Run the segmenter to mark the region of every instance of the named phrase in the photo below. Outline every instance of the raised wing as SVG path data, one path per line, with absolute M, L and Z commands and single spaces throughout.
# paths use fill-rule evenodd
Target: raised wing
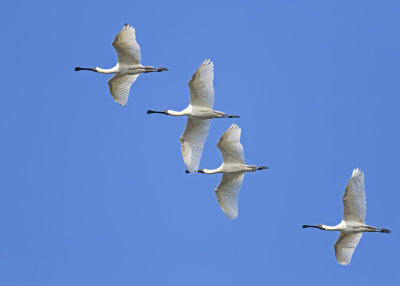
M 363 172 L 359 169 L 354 169 L 351 177 L 348 183 L 343 197 L 344 210 L 344 214 L 343 221 L 355 221 L 363 223 L 366 215 L 366 200 L 364 180 L 364 176 Z
M 215 190 L 215 192 L 222 210 L 229 219 L 233 220 L 237 217 L 238 213 L 238 194 L 240 190 L 244 177 L 244 173 L 235 173 L 231 174 L 224 174 L 220 183 Z
M 221 137 L 217 145 L 221 152 L 223 157 L 223 164 L 244 164 L 244 156 L 243 147 L 240 141 L 241 130 L 239 126 L 233 123 Z
M 112 44 L 116 51 L 118 55 L 118 61 L 119 65 L 136 65 L 140 64 L 141 60 L 141 55 L 140 48 L 137 42 L 136 43 L 135 29 L 127 24 L 125 24 L 121 31 L 117 35 L 114 40 Z
M 131 85 L 134 83 L 139 75 L 138 74 L 134 75 L 121 75 L 115 74 L 108 82 L 109 88 L 112 95 L 115 101 L 119 103 L 120 105 L 125 106 L 127 103 Z
M 344 233 L 342 231 L 339 237 L 334 246 L 335 250 L 335 254 L 338 262 L 343 265 L 347 265 L 350 263 L 353 253 L 361 238 L 362 237 L 362 233 Z
M 189 85 L 191 97 L 190 103 L 192 106 L 208 108 L 211 109 L 213 105 L 214 101 L 214 91 L 213 84 L 214 72 L 213 63 L 210 59 L 206 59 L 193 75 L 190 81 L 189 80 Z
M 207 118 L 206 120 L 198 119 L 188 118 L 186 128 L 183 134 L 180 139 L 182 155 L 186 166 L 187 170 L 192 173 L 198 170 L 203 149 L 205 142 L 209 132 L 210 121 Z

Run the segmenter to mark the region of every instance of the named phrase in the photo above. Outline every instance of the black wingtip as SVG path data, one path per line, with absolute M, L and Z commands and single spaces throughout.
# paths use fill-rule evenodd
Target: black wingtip
M 185 173 L 190 173 L 189 170 L 186 170 Z

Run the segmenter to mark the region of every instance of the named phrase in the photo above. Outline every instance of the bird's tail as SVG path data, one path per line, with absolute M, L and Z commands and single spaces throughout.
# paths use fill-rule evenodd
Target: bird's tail
M 245 165 L 245 167 L 246 171 L 250 171 L 253 172 L 257 170 L 269 169 L 267 168 L 269 167 L 263 166 L 249 165 Z

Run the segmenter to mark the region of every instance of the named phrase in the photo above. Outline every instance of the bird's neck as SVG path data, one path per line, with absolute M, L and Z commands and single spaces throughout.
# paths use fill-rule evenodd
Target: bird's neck
M 116 67 L 118 66 L 114 67 L 110 69 L 104 69 L 97 67 L 95 67 L 95 71 L 99 73 L 109 74 L 118 72 L 118 67 Z
M 221 168 L 216 168 L 218 169 L 203 169 L 203 173 L 206 174 L 212 174 L 221 173 Z
M 184 109 L 183 111 L 176 111 L 170 110 L 166 110 L 166 112 L 168 115 L 175 116 L 181 116 L 185 115 Z
M 333 226 L 321 225 L 324 230 L 329 231 L 342 231 L 343 229 L 342 225 L 341 224 L 337 224 L 339 225 Z

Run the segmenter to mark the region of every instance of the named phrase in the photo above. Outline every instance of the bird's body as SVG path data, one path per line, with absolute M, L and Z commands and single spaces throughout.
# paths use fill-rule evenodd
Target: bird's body
M 236 173 L 253 172 L 260 170 L 261 167 L 253 165 L 247 165 L 239 163 L 237 164 L 226 164 L 222 163 L 222 164 L 219 168 L 208 170 L 210 169 L 201 169 L 201 173 L 208 174 L 215 174 L 219 173 L 230 174 Z
M 362 171 L 358 169 L 354 169 L 351 177 L 348 183 L 343 197 L 344 211 L 344 215 L 342 220 L 337 226 L 317 225 L 303 225 L 303 228 L 311 227 L 329 231 L 340 231 L 341 233 L 335 244 L 335 254 L 338 262 L 343 265 L 348 265 L 350 262 L 354 251 L 361 237 L 363 232 L 373 232 L 390 233 L 390 230 L 383 228 L 378 228 L 371 226 L 365 224 L 366 208 L 366 201 L 364 179 L 364 175 Z
M 156 113 L 174 116 L 187 116 L 188 118 L 186 128 L 180 139 L 182 155 L 187 169 L 190 172 L 194 172 L 198 170 L 204 144 L 209 132 L 209 119 L 218 118 L 235 118 L 240 116 L 228 115 L 223 112 L 214 110 L 212 108 L 214 101 L 214 93 L 213 82 L 214 74 L 213 63 L 210 59 L 206 59 L 193 75 L 189 83 L 190 92 L 191 96 L 190 103 L 186 108 L 181 111 L 166 110 L 164 111 L 157 111 L 147 110 L 148 114 Z
M 238 214 L 238 194 L 241 187 L 245 172 L 254 172 L 257 170 L 267 169 L 268 167 L 251 165 L 246 165 L 244 161 L 244 156 L 243 147 L 240 141 L 241 129 L 236 124 L 232 124 L 228 129 L 221 137 L 217 145 L 221 152 L 223 157 L 223 161 L 220 167 L 215 169 L 202 169 L 197 171 L 206 174 L 211 174 L 224 173 L 221 182 L 215 190 L 221 208 L 225 214 L 229 219 L 234 220 Z
M 140 48 L 136 40 L 135 29 L 127 24 L 126 23 L 120 32 L 115 38 L 112 44 L 118 55 L 118 63 L 113 68 L 107 69 L 103 69 L 98 67 L 92 68 L 86 68 L 76 67 L 74 71 L 87 70 L 107 74 L 115 74 L 108 82 L 109 88 L 114 100 L 123 106 L 127 104 L 129 94 L 131 85 L 135 82 L 140 73 L 167 71 L 169 69 L 163 68 L 155 68 L 151 66 L 141 66 L 141 55 Z
M 181 111 L 165 110 L 167 111 L 161 112 L 148 111 L 149 114 L 154 113 L 161 113 L 163 114 L 167 113 L 167 115 L 176 116 L 186 116 L 193 119 L 207 119 L 220 118 L 227 117 L 227 116 L 224 112 L 212 110 L 213 109 L 190 105 Z
M 342 220 L 338 225 L 334 226 L 321 225 L 321 229 L 328 231 L 340 231 L 346 233 L 371 232 L 384 232 L 383 229 L 382 229 L 367 225 L 363 223 L 355 221 L 346 221 Z M 308 227 L 313 227 L 311 226 L 305 226 Z

